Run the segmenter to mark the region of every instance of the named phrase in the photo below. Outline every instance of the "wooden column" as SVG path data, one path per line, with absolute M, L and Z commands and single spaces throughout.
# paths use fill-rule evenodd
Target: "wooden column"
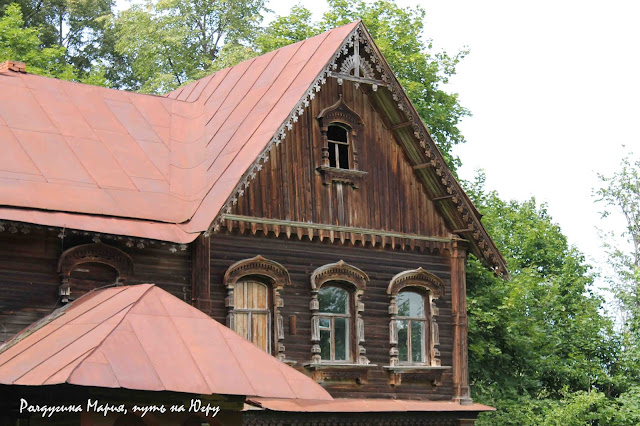
M 199 309 L 209 315 L 211 307 L 210 292 L 210 237 L 202 233 L 192 244 L 192 304 Z
M 453 373 L 454 399 L 463 405 L 471 404 L 472 402 L 470 395 L 468 372 L 468 361 L 467 357 L 468 349 L 468 322 L 466 300 L 466 273 L 465 269 L 467 250 L 467 243 L 463 240 L 457 239 L 452 241 L 451 274 L 451 292 L 453 335 Z

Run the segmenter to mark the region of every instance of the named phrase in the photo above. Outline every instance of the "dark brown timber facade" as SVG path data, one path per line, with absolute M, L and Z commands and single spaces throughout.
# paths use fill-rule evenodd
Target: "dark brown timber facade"
M 71 209 L 23 201 L 10 190 L 2 192 L 0 219 L 0 342 L 7 341 L 24 328 L 89 291 L 109 285 L 152 283 L 224 324 L 275 357 L 321 384 L 333 397 L 353 407 L 286 405 L 248 395 L 243 413 L 224 416 L 230 424 L 302 424 L 468 425 L 487 407 L 472 403 L 468 377 L 465 261 L 471 252 L 498 274 L 507 277 L 504 261 L 480 222 L 480 216 L 458 184 L 362 23 L 354 23 L 290 48 L 269 55 L 288 55 L 285 66 L 272 57 L 225 70 L 157 99 L 132 100 L 163 143 L 151 147 L 139 126 L 115 113 L 119 123 L 164 175 L 162 161 L 166 161 L 166 184 L 121 168 L 140 188 L 140 216 L 119 217 L 107 203 Z M 102 155 L 98 148 L 68 142 L 86 169 L 94 164 L 98 192 L 104 170 L 88 157 Z M 10 113 L 0 113 L 2 130 L 12 131 L 26 151 L 32 145 Z M 364 400 L 433 403 L 420 408 L 370 409 Z M 159 102 L 169 118 L 167 144 L 146 102 Z M 275 122 L 275 131 L 255 129 L 242 140 L 238 139 L 248 121 Z M 174 208 L 154 198 L 164 191 L 180 200 Z M 0 187 L 14 185 L 16 171 L 0 173 Z M 263 106 L 245 86 L 265 97 L 278 97 L 278 102 Z M 100 139 L 121 166 L 114 139 Z M 202 157 L 210 159 L 187 174 L 185 163 Z M 39 78 L 31 94 L 36 98 L 50 80 Z M 305 75 L 298 95 L 286 82 Z M 4 71 L 0 83 L 14 84 L 16 71 Z M 110 91 L 99 100 L 112 107 L 117 96 Z M 19 145 L 1 138 L 16 159 Z M 202 131 L 188 130 L 187 119 L 204 126 Z M 37 164 L 50 185 L 66 184 L 46 177 L 46 166 Z M 235 400 L 224 400 L 232 412 L 241 410 Z M 69 205 L 78 206 L 75 193 L 68 189 Z M 101 138 L 104 123 L 90 124 Z M 138 199 L 128 193 L 123 202 L 136 203 Z M 171 424 L 156 416 L 153 424 Z M 94 423 L 85 415 L 81 424 L 108 424 Z M 199 135 L 185 143 L 188 132 Z M 24 192 L 36 188 L 25 182 Z M 158 153 L 168 145 L 166 158 Z

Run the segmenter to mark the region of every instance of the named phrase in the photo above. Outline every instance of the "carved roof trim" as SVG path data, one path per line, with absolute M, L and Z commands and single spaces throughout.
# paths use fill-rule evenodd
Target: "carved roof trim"
M 241 278 L 248 275 L 257 275 L 264 276 L 270 279 L 272 283 L 275 287 L 281 288 L 285 285 L 290 285 L 290 277 L 288 272 L 284 266 L 277 262 L 258 255 L 252 258 L 241 260 L 235 263 L 228 268 L 224 277 L 224 282 L 227 287 L 234 287 L 235 283 Z
M 332 281 L 338 281 L 350 283 L 358 290 L 365 290 L 367 281 L 369 281 L 368 275 L 360 269 L 341 260 L 338 262 L 325 265 L 318 268 L 311 274 L 311 285 L 313 290 L 318 290 L 326 283 Z
M 445 285 L 444 281 L 432 273 L 429 272 L 420 267 L 419 269 L 404 271 L 395 275 L 391 280 L 387 290 L 387 294 L 392 295 L 396 295 L 403 289 L 407 287 L 419 287 L 424 288 L 432 292 L 434 296 L 438 297 L 445 294 Z
M 124 252 L 114 247 L 101 243 L 94 243 L 76 246 L 65 251 L 61 255 L 58 264 L 58 272 L 63 276 L 69 276 L 75 267 L 81 264 L 88 263 L 101 263 L 113 267 L 118 273 L 121 278 L 132 275 L 134 271 L 134 264 L 130 256 Z

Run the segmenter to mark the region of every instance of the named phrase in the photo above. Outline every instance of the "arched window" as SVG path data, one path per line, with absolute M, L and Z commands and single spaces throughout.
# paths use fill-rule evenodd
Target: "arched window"
M 342 126 L 333 124 L 328 126 L 327 134 L 329 154 L 329 163 L 330 167 L 345 169 L 350 169 L 348 130 Z
M 225 302 L 228 311 L 227 316 L 227 326 L 255 344 L 267 352 L 277 356 L 281 361 L 285 361 L 284 332 L 283 319 L 279 311 L 285 304 L 279 294 L 284 287 L 290 283 L 289 275 L 286 269 L 278 263 L 257 255 L 256 257 L 239 261 L 230 266 L 224 277 L 224 282 L 227 289 L 227 295 Z
M 440 366 L 439 337 L 439 328 L 436 320 L 439 311 L 435 304 L 435 300 L 444 295 L 445 285 L 443 281 L 435 275 L 421 268 L 402 272 L 393 277 L 386 292 L 390 295 L 390 305 L 389 309 L 390 317 L 389 331 L 390 353 L 390 366 L 396 366 L 400 364 L 407 364 L 431 366 Z
M 255 344 L 266 352 L 271 353 L 271 327 L 270 325 L 271 317 L 268 286 L 256 280 L 253 279 L 240 281 L 235 284 L 235 304 L 234 308 L 235 322 L 235 332 Z
M 320 340 L 321 358 L 322 361 L 351 361 L 349 344 L 351 323 L 351 313 L 349 292 L 342 288 L 332 285 L 325 285 L 318 292 L 318 296 L 319 308 L 318 313 Z
M 312 350 L 311 365 L 332 362 L 342 363 L 369 364 L 363 344 L 365 340 L 362 314 L 364 307 L 361 298 L 369 278 L 363 271 L 342 261 L 336 263 L 325 265 L 315 270 L 311 276 L 312 298 L 310 305 L 312 316 Z
M 357 147 L 359 143 L 358 131 L 362 126 L 362 121 L 359 115 L 347 105 L 341 95 L 337 102 L 330 106 L 323 109 L 317 117 L 321 135 L 321 156 L 317 169 L 322 176 L 323 184 L 329 185 L 333 183 L 351 185 L 355 190 L 359 187 L 361 181 L 367 173 L 359 169 L 358 151 Z
M 59 294 L 63 303 L 75 299 L 90 290 L 110 284 L 121 285 L 133 274 L 133 262 L 130 256 L 117 248 L 101 243 L 95 243 L 76 246 L 63 252 L 58 260 L 58 270 L 62 283 L 59 289 Z
M 397 297 L 397 307 L 398 313 L 396 317 L 396 321 L 398 338 L 398 361 L 401 363 L 408 363 L 423 364 L 428 361 L 426 348 L 430 348 L 429 339 L 429 333 L 430 327 L 427 318 L 429 318 L 428 309 L 428 305 L 425 306 L 425 296 L 413 290 L 406 290 L 399 293 Z

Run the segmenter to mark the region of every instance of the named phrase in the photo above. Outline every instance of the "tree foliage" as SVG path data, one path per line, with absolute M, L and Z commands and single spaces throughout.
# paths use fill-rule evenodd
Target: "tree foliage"
M 38 28 L 24 27 L 25 23 L 21 9 L 18 4 L 9 4 L 0 18 L 0 61 L 9 60 L 15 60 L 24 62 L 28 64 L 29 72 L 42 75 L 64 79 L 81 81 L 93 84 L 103 84 L 104 80 L 99 69 L 88 74 L 81 78 L 76 70 L 66 59 L 66 49 L 60 46 L 44 47 L 42 31 Z
M 113 0 L 16 0 L 0 0 L 0 16 L 7 14 L 9 4 L 17 4 L 22 12 L 24 28 L 38 29 L 39 37 L 42 47 L 56 48 L 64 48 L 66 62 L 74 66 L 76 75 L 80 78 L 84 78 L 93 73 L 101 58 L 106 57 L 109 44 L 104 42 L 105 24 L 113 6 Z
M 127 72 L 121 73 L 118 86 L 150 93 L 165 93 L 190 80 L 201 78 L 216 69 L 216 61 L 221 60 L 231 62 L 226 58 L 243 59 L 247 56 L 239 54 L 243 42 L 247 42 L 255 33 L 262 19 L 261 14 L 264 10 L 264 0 L 233 0 L 225 2 L 218 2 L 207 0 L 160 0 L 156 2 L 150 1 L 142 5 L 135 5 L 128 10 L 122 12 L 112 21 L 112 30 L 116 36 L 115 51 L 123 57 L 123 62 L 128 64 Z
M 311 12 L 302 6 L 294 6 L 289 15 L 278 17 L 255 40 L 255 48 L 261 54 L 291 43 L 303 40 L 321 32 L 361 19 L 364 23 L 403 87 L 449 164 L 455 170 L 461 162 L 452 154 L 452 147 L 465 141 L 458 127 L 461 119 L 471 113 L 461 105 L 456 94 L 447 93 L 442 87 L 455 72 L 456 65 L 468 53 L 465 49 L 451 56 L 445 52 L 434 52 L 431 41 L 423 39 L 425 12 L 421 7 L 403 8 L 388 0 L 377 0 L 373 2 L 367 2 L 363 0 L 328 0 L 328 10 L 317 23 L 312 20 Z

